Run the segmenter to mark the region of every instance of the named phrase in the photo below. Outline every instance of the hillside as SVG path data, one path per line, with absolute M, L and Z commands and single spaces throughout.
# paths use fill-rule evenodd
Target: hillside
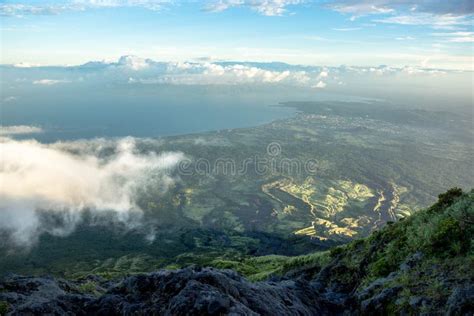
M 6 276 L 0 283 L 0 314 L 8 313 L 14 315 L 33 313 L 71 314 L 215 314 L 297 314 L 301 315 L 320 314 L 364 314 L 397 313 L 412 314 L 444 312 L 455 316 L 474 312 L 474 251 L 473 247 L 474 225 L 474 191 L 467 193 L 455 188 L 439 196 L 438 202 L 430 207 L 395 223 L 391 223 L 367 237 L 327 251 L 296 257 L 273 256 L 257 257 L 243 261 L 218 261 L 213 264 L 219 268 L 232 268 L 254 279 L 266 280 L 252 283 L 229 269 L 204 268 L 195 266 L 176 270 L 162 270 L 153 273 L 132 275 L 118 280 L 109 280 L 93 275 L 76 280 L 63 280 L 46 277 L 22 277 L 15 275 Z
M 13 228 L 7 225 L 0 232 L 6 238 L 0 238 L 0 276 L 7 272 L 28 275 L 50 275 L 71 279 L 91 274 L 115 278 L 131 273 L 145 273 L 163 269 L 183 267 L 196 263 L 201 266 L 235 267 L 235 262 L 245 262 L 242 273 L 253 272 L 252 265 L 279 266 L 285 257 L 254 258 L 268 255 L 289 256 L 305 255 L 365 237 L 390 221 L 395 221 L 434 203 L 438 194 L 456 185 L 467 190 L 473 187 L 471 124 L 461 114 L 393 107 L 383 102 L 295 102 L 282 104 L 281 108 L 292 108 L 297 112 L 294 116 L 258 126 L 148 139 L 90 140 L 55 143 L 50 149 L 74 158 L 91 155 L 106 164 L 115 161 L 123 145 L 134 145 L 135 154 L 143 158 L 166 152 L 183 153 L 187 158 L 184 170 L 170 170 L 168 176 L 173 180 L 165 191 L 156 177 L 161 178 L 161 172 L 143 178 L 130 193 L 130 198 L 142 212 L 139 225 L 122 222 L 113 211 L 78 208 L 73 221 L 61 211 L 47 208 L 35 208 L 30 210 L 39 228 L 26 230 L 38 238 L 23 240 L 20 248 Z M 12 199 L 4 208 L 14 215 L 16 200 Z M 12 163 L 16 164 L 18 155 L 12 155 Z M 260 280 L 265 274 L 254 277 Z

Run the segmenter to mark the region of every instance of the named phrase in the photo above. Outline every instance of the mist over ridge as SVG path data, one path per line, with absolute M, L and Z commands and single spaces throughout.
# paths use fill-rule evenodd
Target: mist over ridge
M 1 138 L 0 143 L 2 149 L 0 173 L 0 230 L 8 236 L 6 243 L 11 242 L 19 246 L 29 246 L 35 243 L 40 235 L 46 232 L 50 234 L 60 236 L 70 234 L 81 220 L 81 211 L 88 210 L 93 214 L 110 213 L 114 219 L 131 228 L 141 224 L 142 209 L 137 204 L 137 191 L 149 185 L 159 192 L 165 192 L 175 181 L 171 173 L 184 156 L 181 152 L 141 153 L 137 151 L 134 138 L 126 138 L 113 141 L 99 140 L 45 144 L 32 140 L 16 140 L 8 138 Z M 48 221 L 48 214 L 52 215 Z

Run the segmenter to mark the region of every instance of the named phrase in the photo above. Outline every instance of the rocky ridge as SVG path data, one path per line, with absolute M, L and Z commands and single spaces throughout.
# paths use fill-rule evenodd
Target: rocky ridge
M 458 189 L 452 189 L 441 196 L 435 205 L 405 220 L 388 225 L 368 238 L 356 241 L 317 256 L 298 257 L 282 268 L 281 272 L 262 282 L 250 282 L 232 270 L 196 267 L 134 275 L 116 280 L 108 280 L 98 276 L 91 276 L 74 281 L 44 277 L 27 277 L 7 274 L 0 282 L 0 314 L 17 315 L 224 315 L 333 315 L 422 314 L 474 315 L 473 234 L 474 192 L 464 193 Z

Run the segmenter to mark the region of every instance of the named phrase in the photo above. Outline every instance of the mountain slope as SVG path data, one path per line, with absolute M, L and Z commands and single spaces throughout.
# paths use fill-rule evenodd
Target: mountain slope
M 368 237 L 334 248 L 330 251 L 297 257 L 263 257 L 255 261 L 253 268 L 263 275 L 273 275 L 269 280 L 252 283 L 230 270 L 192 267 L 172 271 L 164 270 L 155 273 L 134 275 L 115 281 L 110 281 L 94 276 L 74 281 L 57 280 L 49 278 L 9 276 L 0 282 L 0 313 L 21 314 L 29 313 L 76 314 L 229 314 L 298 314 L 302 315 L 351 313 L 356 314 L 404 313 L 411 314 L 444 312 L 456 315 L 474 313 L 474 253 L 473 248 L 474 224 L 474 191 L 465 194 L 459 189 L 452 189 L 439 196 L 438 202 L 431 207 L 396 223 L 392 223 Z M 240 269 L 249 262 L 230 262 L 233 267 Z M 273 259 L 278 265 L 269 264 Z M 258 265 L 259 260 L 267 264 Z

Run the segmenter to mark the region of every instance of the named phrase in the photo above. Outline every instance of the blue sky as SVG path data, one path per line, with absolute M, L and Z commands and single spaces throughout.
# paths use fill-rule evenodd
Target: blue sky
M 115 60 L 124 55 L 134 55 L 161 61 L 207 60 L 276 61 L 299 64 L 336 66 L 341 65 L 370 66 L 387 65 L 399 67 L 406 66 L 473 70 L 473 2 L 464 0 L 455 1 L 365 0 L 361 1 L 339 0 L 318 1 L 302 0 L 231 0 L 207 1 L 124 0 L 19 1 L 0 1 L 2 55 L 1 64 L 20 64 L 61 65 L 80 64 L 92 60 Z

